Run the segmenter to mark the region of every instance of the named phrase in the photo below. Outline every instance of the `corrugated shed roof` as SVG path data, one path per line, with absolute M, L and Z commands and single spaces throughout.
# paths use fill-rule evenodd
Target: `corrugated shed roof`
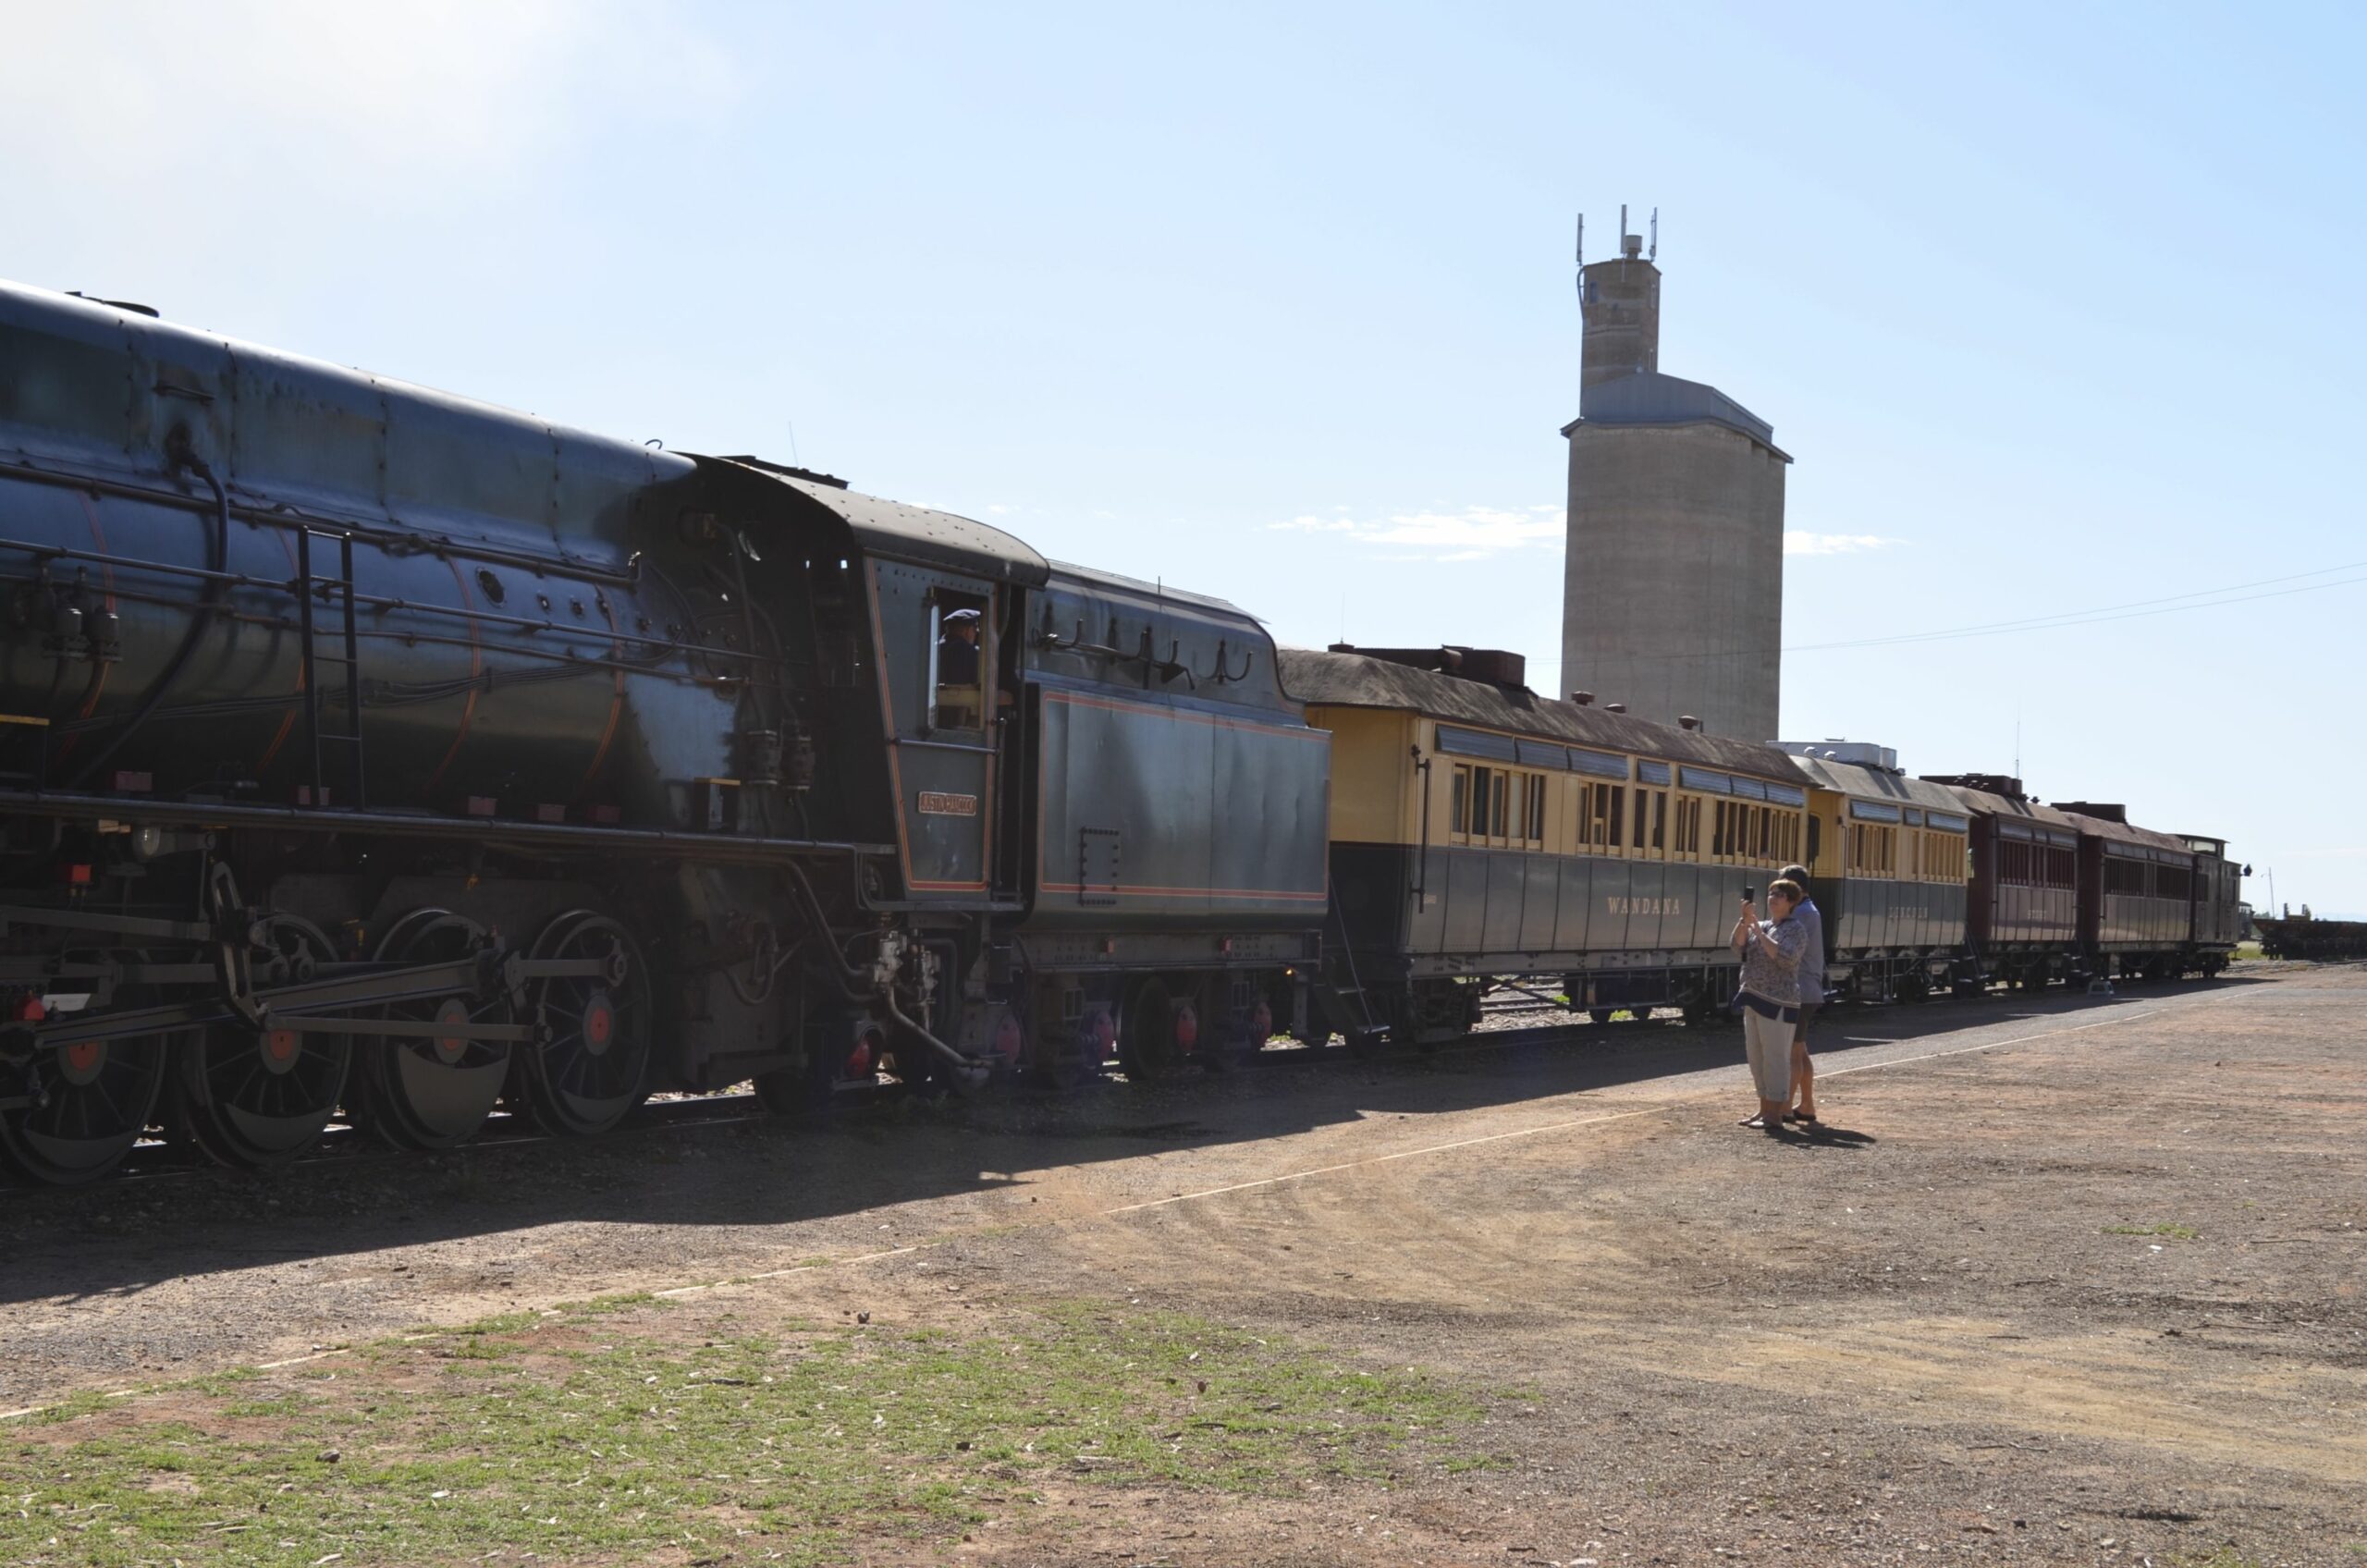
M 1789 783 L 1794 780 L 1789 757 L 1769 746 L 1696 732 L 1509 688 L 1416 668 L 1360 655 L 1282 648 L 1277 657 L 1288 694 L 1306 704 L 1403 710 L 1478 727 L 1708 766 Z

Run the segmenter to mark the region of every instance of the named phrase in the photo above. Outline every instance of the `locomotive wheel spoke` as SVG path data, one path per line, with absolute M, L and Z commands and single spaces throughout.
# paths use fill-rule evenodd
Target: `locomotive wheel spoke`
M 350 1036 L 220 1023 L 192 1033 L 181 1047 L 170 1124 L 178 1141 L 192 1145 L 217 1162 L 258 1168 L 294 1159 L 311 1146 L 338 1108 L 352 1055 Z M 261 922 L 253 937 L 257 968 L 274 960 L 331 962 L 335 949 L 320 929 L 296 916 L 276 915 Z
M 523 1110 L 546 1133 L 582 1137 L 607 1130 L 645 1096 L 652 1049 L 650 980 L 642 954 L 622 925 L 592 911 L 577 911 L 555 918 L 537 939 L 532 956 L 535 961 L 598 961 L 607 978 L 562 977 L 538 982 L 529 989 L 527 1019 L 542 1032 L 538 1042 L 511 1053 L 510 1084 Z
M 129 1153 L 149 1123 L 166 1078 L 174 1039 L 162 1034 L 67 1046 L 41 1053 L 31 1066 L 31 1104 L 0 1112 L 0 1166 L 27 1181 L 46 1185 L 77 1185 L 105 1176 Z M 117 1007 L 144 1006 L 152 998 L 118 993 Z
M 387 1035 L 363 1040 L 356 1068 L 355 1116 L 376 1137 L 398 1147 L 430 1151 L 453 1147 L 474 1134 L 495 1109 L 511 1067 L 509 1043 L 449 1036 Z M 382 962 L 417 963 L 462 962 L 489 945 L 491 937 L 476 922 L 443 910 L 426 907 L 406 915 L 388 930 L 374 956 Z M 412 998 L 385 1007 L 387 1018 L 415 1023 L 510 1023 L 513 1015 L 506 995 L 486 998 L 461 995 Z

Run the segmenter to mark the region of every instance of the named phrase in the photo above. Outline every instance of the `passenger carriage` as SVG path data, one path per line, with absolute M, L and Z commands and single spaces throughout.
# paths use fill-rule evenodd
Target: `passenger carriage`
M 1807 867 L 1823 925 L 1830 990 L 1860 1000 L 1916 999 L 1937 991 L 1971 989 L 1979 981 L 1967 944 L 1967 846 L 1970 822 L 1959 800 L 1944 787 L 1904 776 L 1890 765 L 1895 754 L 1879 748 L 1823 746 L 1791 759 L 1809 785 Z
M 1452 649 L 1283 651 L 1284 683 L 1333 739 L 1331 1005 L 1308 1023 L 1312 1032 L 1384 1024 L 1398 1040 L 1435 1039 L 1469 1026 L 1489 989 L 1517 979 L 1561 992 L 1597 1018 L 1673 1005 L 1697 1019 L 1719 1013 L 1735 988 L 1735 962 L 1727 941 L 1744 888 L 1760 890 L 1804 851 L 1809 792 L 1788 757 L 1772 748 L 1643 721 L 1600 706 L 1541 697 L 1525 688 L 1515 655 Z
M 2079 939 L 2079 839 L 2078 819 L 2023 795 L 2020 779 L 1993 775 L 1924 776 L 1955 794 L 1970 820 L 1968 935 L 1984 967 L 1984 976 L 2023 990 L 2042 987 L 2054 981 L 2085 982 L 2088 970 Z

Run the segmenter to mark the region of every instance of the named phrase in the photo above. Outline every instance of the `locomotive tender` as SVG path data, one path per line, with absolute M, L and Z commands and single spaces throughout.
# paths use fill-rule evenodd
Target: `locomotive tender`
M 167 325 L 137 308 L 0 285 L 0 1164 L 32 1181 L 70 1184 L 105 1174 L 152 1126 L 222 1162 L 260 1167 L 298 1156 L 337 1115 L 402 1148 L 450 1147 L 505 1105 L 556 1134 L 598 1133 L 655 1089 L 709 1091 L 751 1078 L 768 1107 L 811 1107 L 876 1072 L 965 1085 L 1004 1068 L 1063 1084 L 1117 1058 L 1139 1078 L 1255 1052 L 1274 1030 L 1416 1040 L 1460 1029 L 1507 976 L 1548 975 L 1597 1017 L 1668 1003 L 1706 1018 L 1733 987 L 1724 937 L 1736 888 L 1804 858 L 1833 927 L 1831 983 L 1865 998 L 2012 979 L 2216 969 L 2232 945 L 2235 878 L 2218 841 L 2152 836 L 2100 806 L 2050 813 L 2006 780 L 1922 781 L 1536 697 L 1510 656 L 1459 650 L 1286 653 L 1232 604 L 1046 559 L 1004 532 L 750 457 L 681 456 Z

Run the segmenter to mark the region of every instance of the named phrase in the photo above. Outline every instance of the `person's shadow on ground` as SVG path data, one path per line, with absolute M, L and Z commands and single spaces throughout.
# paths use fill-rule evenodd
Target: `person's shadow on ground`
M 1858 1149 L 1872 1147 L 1880 1141 L 1871 1134 L 1822 1122 L 1806 1123 L 1794 1121 L 1784 1123 L 1776 1134 L 1785 1141 L 1801 1145 Z

